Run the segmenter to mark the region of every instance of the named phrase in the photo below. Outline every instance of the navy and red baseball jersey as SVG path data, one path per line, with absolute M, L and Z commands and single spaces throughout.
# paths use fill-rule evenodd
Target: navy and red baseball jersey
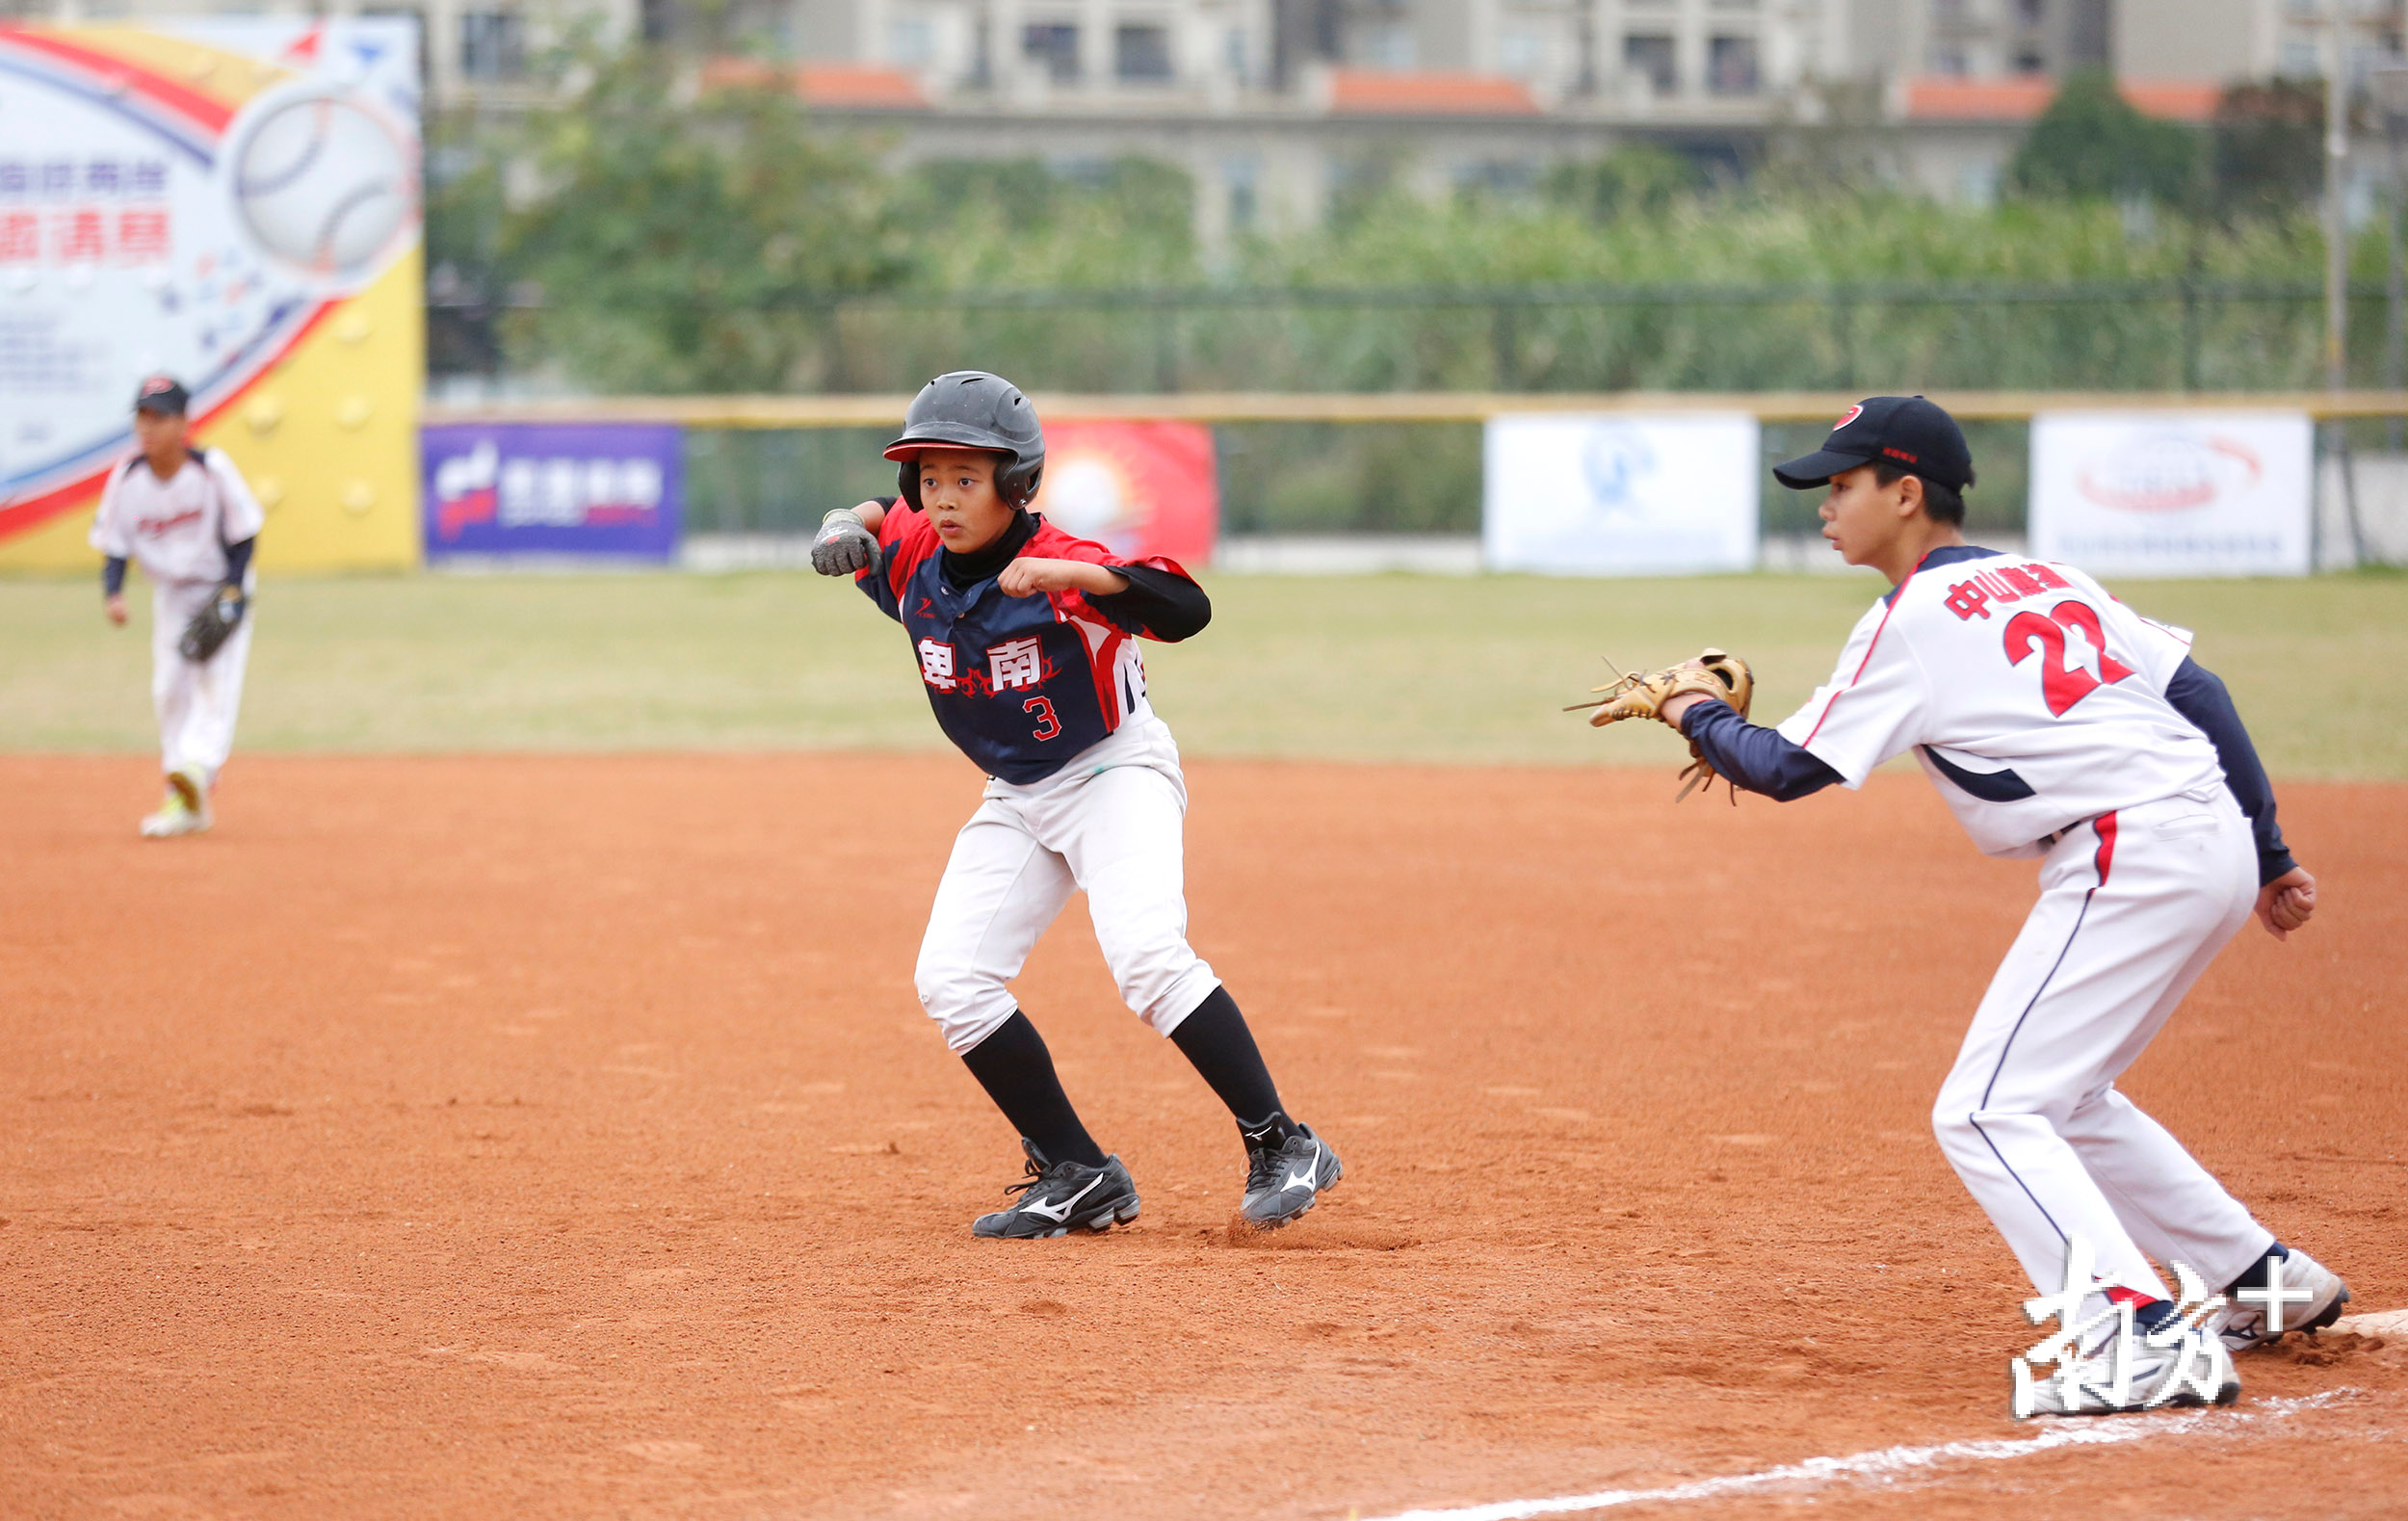
M 970 558 L 952 555 L 923 512 L 898 502 L 887 509 L 880 529 L 881 560 L 856 578 L 866 593 L 907 631 L 932 710 L 945 734 L 988 774 L 1022 786 L 1044 778 L 1147 709 L 1139 637 L 1176 642 L 1203 626 L 1191 611 L 1207 603 L 1185 569 L 1166 558 L 1126 560 L 1026 512 L 994 549 Z M 1071 590 L 1013 598 L 1001 590 L 995 579 L 1009 560 L 1020 556 L 1080 561 L 1111 567 L 1131 580 L 1128 591 L 1099 598 Z M 965 558 L 984 572 L 963 584 L 958 580 Z

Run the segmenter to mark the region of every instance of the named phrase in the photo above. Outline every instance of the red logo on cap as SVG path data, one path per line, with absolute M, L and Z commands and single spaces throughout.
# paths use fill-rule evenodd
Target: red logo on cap
M 1832 427 L 1835 432 L 1841 430 L 1858 418 L 1863 412 L 1862 403 L 1850 406 L 1839 418 Z
M 158 375 L 144 379 L 140 393 L 144 396 L 163 394 L 176 388 L 176 383 L 170 376 Z

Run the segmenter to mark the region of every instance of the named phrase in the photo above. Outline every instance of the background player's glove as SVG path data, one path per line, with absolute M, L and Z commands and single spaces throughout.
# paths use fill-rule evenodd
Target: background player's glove
M 856 575 L 872 566 L 877 557 L 878 542 L 851 509 L 839 509 L 826 514 L 810 549 L 812 568 L 824 576 Z
M 1752 672 L 1742 659 L 1712 646 L 1690 661 L 1644 675 L 1617 673 L 1616 681 L 1591 690 L 1604 695 L 1594 701 L 1571 705 L 1566 711 L 1594 708 L 1589 721 L 1594 727 L 1632 719 L 1656 719 L 1677 728 L 1662 713 L 1663 706 L 1676 696 L 1692 694 L 1726 702 L 1745 718 L 1752 703 Z M 1702 785 L 1708 785 L 1719 774 L 1692 741 L 1692 764 L 1680 774 L 1687 783 L 1676 801 Z
M 220 587 L 212 597 L 192 616 L 177 642 L 180 654 L 189 661 L 203 663 L 211 659 L 233 634 L 247 612 L 248 597 L 239 586 L 229 583 Z

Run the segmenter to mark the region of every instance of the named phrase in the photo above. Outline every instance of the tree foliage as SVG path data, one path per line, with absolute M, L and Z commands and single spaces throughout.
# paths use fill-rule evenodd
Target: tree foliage
M 2010 165 L 2008 180 L 2024 194 L 2080 198 L 2126 199 L 2142 197 L 2179 205 L 2192 197 L 2203 163 L 2204 144 L 2195 129 L 2145 116 L 2123 97 L 2107 70 L 2092 68 L 2070 73 L 2050 105 L 2034 124 Z
M 2213 134 L 2217 217 L 2188 185 L 2205 183 L 2205 135 L 2140 116 L 2097 78 L 2071 84 L 2016 161 L 2020 194 L 1994 207 L 1941 204 L 1880 177 L 1881 139 L 1867 111 L 1826 113 L 1814 138 L 1740 179 L 1658 149 L 1633 147 L 1451 197 L 1425 198 L 1396 170 L 1361 175 L 1343 210 L 1315 226 L 1238 236 L 1208 251 L 1195 233 L 1195 189 L 1184 170 L 1138 158 L 897 161 L 894 143 L 826 132 L 779 88 L 701 88 L 659 53 L 572 59 L 559 102 L 513 118 L 439 122 L 429 136 L 430 293 L 440 315 L 432 334 L 437 373 L 496 372 L 589 391 L 898 389 L 941 370 L 976 364 L 1045 388 L 1704 387 L 2000 384 L 2092 386 L 2268 383 L 2314 367 L 2316 314 L 2290 292 L 2314 291 L 2321 236 L 2297 186 L 2315 171 L 2314 92 L 2286 87 L 2229 96 Z M 2133 195 L 2169 201 L 2177 215 L 2131 216 Z M 2250 285 L 2220 307 L 2190 297 L 2220 285 Z M 2032 296 L 2062 285 L 2089 287 L 2060 304 Z M 509 308 L 501 324 L 473 321 L 478 306 Z M 1994 301 L 1961 299 L 1980 287 L 2012 287 Z M 498 327 L 508 353 L 480 346 Z
M 1693 160 L 1663 148 L 1643 144 L 1623 146 L 1597 158 L 1563 162 L 1547 172 L 1540 184 L 1547 202 L 1600 224 L 1635 215 L 1662 215 L 1679 198 L 1704 189 L 1707 179 Z
M 642 391 L 769 390 L 813 385 L 812 361 L 821 351 L 815 302 L 895 287 L 911 268 L 886 183 L 872 161 L 812 132 L 793 92 L 752 83 L 691 90 L 660 54 L 638 48 L 590 63 L 561 107 L 530 116 L 525 158 L 538 188 L 504 220 L 501 261 L 539 289 L 542 302 L 513 335 L 522 353 L 538 353 L 581 377 Z
M 2234 85 L 2222 94 L 2214 119 L 2213 170 L 2217 204 L 2225 213 L 2284 212 L 2316 199 L 2321 191 L 2325 95 L 2322 81 L 2275 80 L 2269 83 Z

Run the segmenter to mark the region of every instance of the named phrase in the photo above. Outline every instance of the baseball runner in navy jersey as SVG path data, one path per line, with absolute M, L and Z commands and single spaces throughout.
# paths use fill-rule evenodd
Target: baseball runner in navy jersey
M 1278 1227 L 1305 1213 L 1342 1174 L 1336 1152 L 1287 1113 L 1238 1006 L 1188 942 L 1183 862 L 1184 780 L 1172 734 L 1148 705 L 1139 640 L 1183 641 L 1210 619 L 1208 597 L 1181 566 L 1166 559 L 1125 560 L 1028 511 L 1041 480 L 1045 443 L 1033 406 L 1008 380 L 979 371 L 941 375 L 919 393 L 887 458 L 899 461 L 900 495 L 828 513 L 812 548 L 821 574 L 851 574 L 877 608 L 903 624 L 940 728 L 990 778 L 982 804 L 959 833 L 937 893 L 914 975 L 921 1003 L 1020 1136 L 1027 1162 L 1016 1203 L 973 1222 L 980 1237 L 1057 1237 L 1134 1219 L 1140 1198 L 1124 1165 L 1096 1145 L 1060 1086 L 1045 1043 L 1007 985 L 1074 890 L 1085 890 L 1098 940 L 1125 1002 L 1188 1058 L 1236 1117 L 1248 1159 L 1241 1217 L 1259 1227 Z
M 2207 1386 L 2219 1402 L 2238 1394 L 2228 1353 L 2335 1321 L 2350 1296 L 2339 1277 L 2259 1223 L 2186 1149 L 2114 1087 L 2224 944 L 2254 913 L 2278 939 L 2304 926 L 2315 908 L 2315 881 L 2287 852 L 2265 773 L 2222 684 L 2190 657 L 2190 634 L 2138 616 L 2077 568 L 1966 544 L 1961 493 L 1975 478 L 1963 433 L 1944 410 L 1920 397 L 1876 397 L 1849 409 L 1819 451 L 1776 468 L 1790 487 L 1828 486 L 1823 534 L 1849 564 L 1879 568 L 1894 586 L 1861 619 L 1828 682 L 1778 727 L 1758 727 L 1708 692 L 1672 696 L 1657 714 L 1688 737 L 1710 766 L 1739 786 L 1788 801 L 1836 782 L 1855 789 L 1879 763 L 1910 750 L 1984 852 L 2041 860 L 2041 897 L 1980 1004 L 1932 1116 L 1944 1152 L 2045 1296 L 2059 1292 L 2073 1239 L 2095 1250 L 2099 1309 L 2130 1304 L 2137 1330 L 2165 1332 L 2139 1353 L 2126 1404 L 2083 1400 L 2044 1384 L 2035 1414 L 2141 1407 L 2166 1389 Z M 2187 1266 L 2233 1303 L 2185 1335 L 2154 1259 Z

